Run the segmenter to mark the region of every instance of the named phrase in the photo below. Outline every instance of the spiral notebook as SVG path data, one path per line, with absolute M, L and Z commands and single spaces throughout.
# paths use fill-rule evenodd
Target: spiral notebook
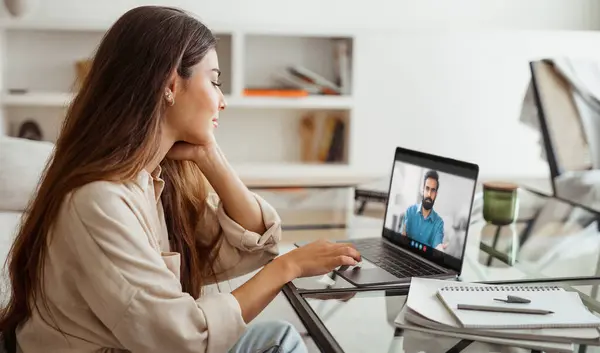
M 464 328 L 489 329 L 550 328 L 573 328 L 600 327 L 600 319 L 591 313 L 583 304 L 577 293 L 567 291 L 562 288 L 553 286 L 465 286 L 449 286 L 441 288 L 437 291 L 437 295 L 446 307 Z M 544 315 L 468 310 L 456 309 L 459 304 L 479 305 L 483 306 L 539 309 L 553 311 L 553 313 Z M 496 298 L 505 299 L 509 295 L 517 296 L 528 299 L 531 303 L 507 303 L 495 300 Z
M 526 347 L 526 342 L 533 341 L 539 341 L 537 350 L 558 352 L 564 350 L 573 351 L 572 343 L 589 344 L 600 345 L 600 331 L 596 328 L 537 328 L 484 329 L 464 328 L 445 306 L 438 296 L 439 289 L 450 286 L 469 286 L 492 287 L 488 285 L 475 283 L 464 283 L 445 280 L 422 278 L 412 278 L 409 293 L 406 303 L 406 310 L 399 314 L 395 323 L 399 328 L 410 329 L 416 326 L 437 332 L 442 335 L 465 338 L 465 335 L 478 336 L 477 341 L 491 342 Z M 564 343 L 571 344 L 568 348 Z

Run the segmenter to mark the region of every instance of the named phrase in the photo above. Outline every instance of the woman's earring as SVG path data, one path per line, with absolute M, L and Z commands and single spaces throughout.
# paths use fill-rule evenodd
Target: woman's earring
M 167 101 L 170 106 L 173 106 L 175 102 L 174 103 L 174 98 L 172 92 L 170 90 L 166 90 L 165 93 L 165 97 Z

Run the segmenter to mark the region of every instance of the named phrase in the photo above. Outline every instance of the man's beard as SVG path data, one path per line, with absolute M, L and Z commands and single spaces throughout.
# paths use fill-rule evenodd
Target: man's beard
M 422 207 L 426 210 L 430 210 L 432 209 L 434 204 L 434 200 L 430 198 L 426 198 L 424 197 L 422 201 Z

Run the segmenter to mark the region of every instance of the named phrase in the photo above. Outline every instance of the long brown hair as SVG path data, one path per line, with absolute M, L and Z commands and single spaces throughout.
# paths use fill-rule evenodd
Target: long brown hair
M 53 223 L 67 194 L 88 183 L 101 180 L 125 181 L 134 179 L 157 155 L 161 134 L 161 120 L 167 107 L 163 97 L 169 79 L 174 70 L 183 78 L 190 78 L 192 68 L 216 45 L 216 39 L 209 29 L 193 17 L 178 9 L 154 6 L 143 6 L 128 11 L 108 30 L 94 55 L 91 68 L 81 88 L 68 109 L 56 146 L 35 195 L 24 214 L 22 223 L 7 259 L 11 288 L 10 302 L 0 312 L 0 330 L 10 351 L 14 350 L 16 327 L 30 317 L 41 302 L 48 310 L 48 305 L 44 292 L 44 267 Z M 190 162 L 165 160 L 161 164 L 165 187 L 161 197 L 172 249 L 182 254 L 181 281 L 183 290 L 198 298 L 206 276 L 213 274 L 212 269 L 219 240 L 215 239 L 201 242 L 195 231 L 205 210 L 206 187 L 204 177 L 196 165 Z

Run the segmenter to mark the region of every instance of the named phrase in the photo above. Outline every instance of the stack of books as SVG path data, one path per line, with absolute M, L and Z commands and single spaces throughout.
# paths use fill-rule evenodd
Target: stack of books
M 600 319 L 586 308 L 578 294 L 553 286 L 522 286 L 488 285 L 419 278 L 413 278 L 406 304 L 395 320 L 395 325 L 403 329 L 503 345 L 537 350 L 557 352 L 573 352 L 575 344 L 600 345 Z
M 273 73 L 271 79 L 272 83 L 266 87 L 247 87 L 243 92 L 244 96 L 294 97 L 302 97 L 315 95 L 324 96 L 347 96 L 351 94 L 351 56 L 350 41 L 342 38 L 337 38 L 332 40 L 333 54 L 332 71 L 333 75 L 324 76 L 305 66 L 291 63 L 282 70 L 280 69 Z
M 248 96 L 268 96 L 291 97 L 302 97 L 312 95 L 319 95 L 336 96 L 348 94 L 347 89 L 348 83 L 344 83 L 344 87 L 305 67 L 298 65 L 288 67 L 282 72 L 275 72 L 273 76 L 275 84 L 266 88 L 260 88 L 254 87 L 244 89 L 243 95 Z
M 342 162 L 345 160 L 345 148 L 347 133 L 347 127 L 346 120 L 341 116 L 335 113 L 325 112 L 311 112 L 303 116 L 299 125 L 299 133 L 301 145 L 301 160 L 308 163 L 315 162 L 323 163 Z

